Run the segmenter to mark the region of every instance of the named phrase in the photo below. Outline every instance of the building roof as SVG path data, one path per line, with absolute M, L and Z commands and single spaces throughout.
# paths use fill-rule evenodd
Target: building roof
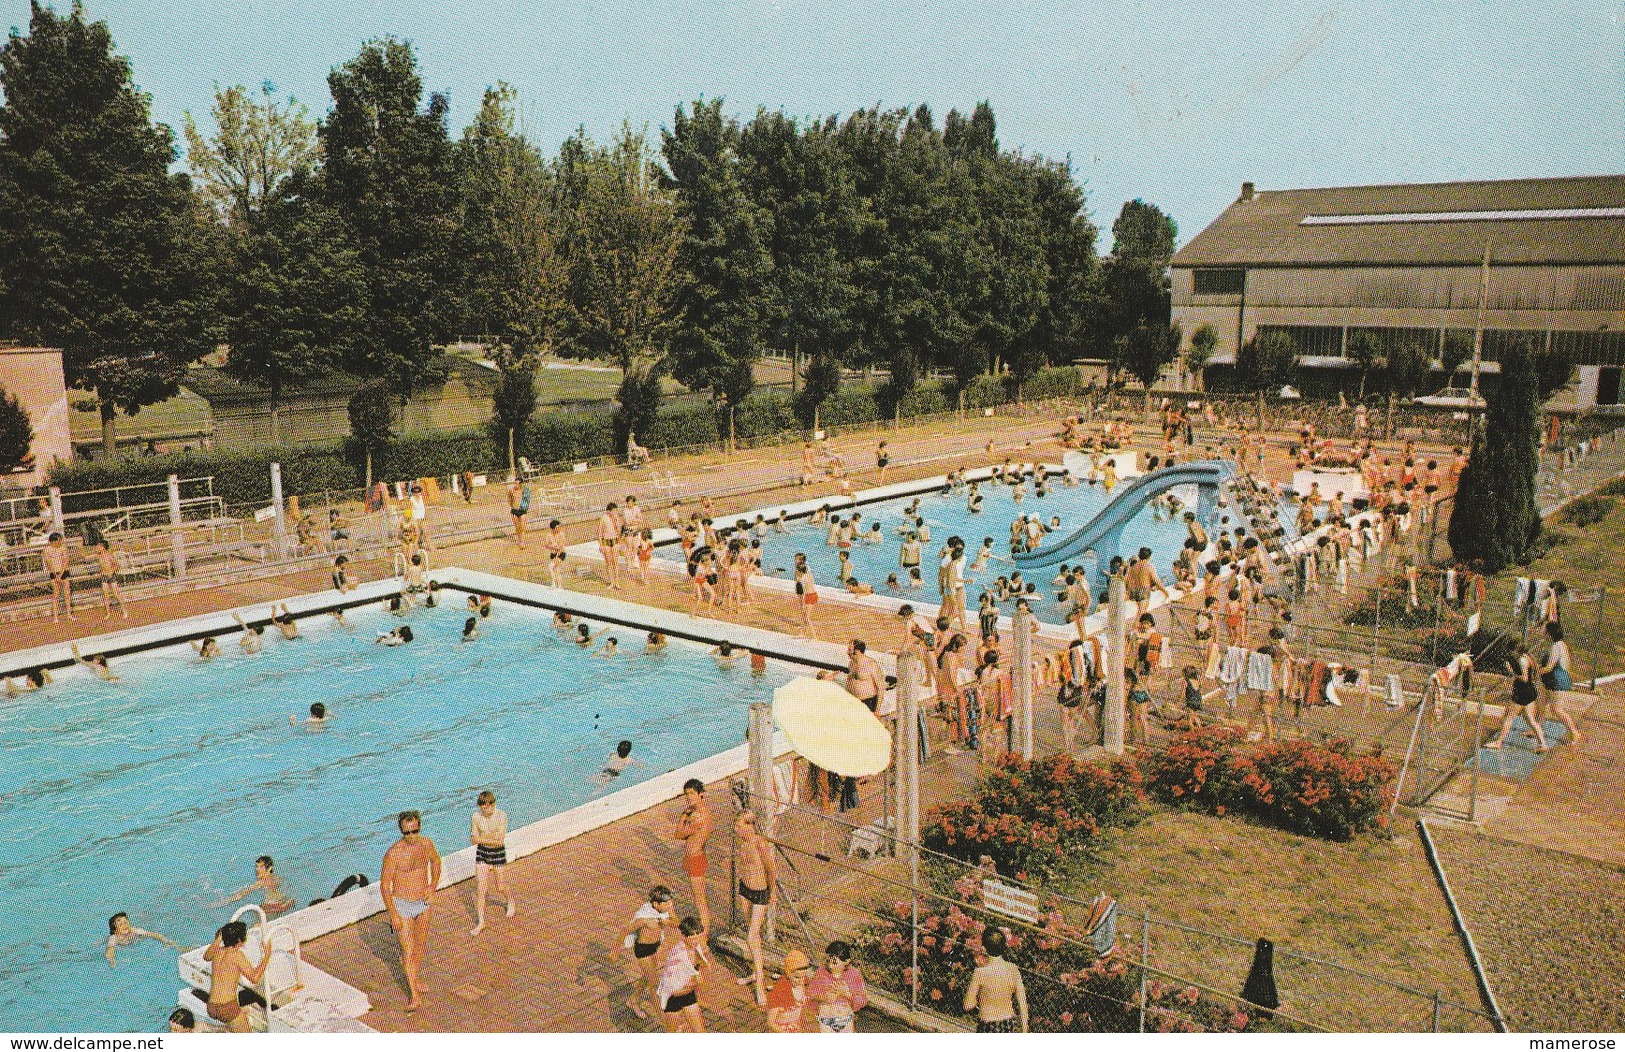
M 1494 264 L 1625 264 L 1625 174 L 1566 178 L 1342 187 L 1252 192 L 1248 183 L 1241 197 L 1173 257 L 1172 266 L 1379 266 L 1479 264 L 1489 244 Z

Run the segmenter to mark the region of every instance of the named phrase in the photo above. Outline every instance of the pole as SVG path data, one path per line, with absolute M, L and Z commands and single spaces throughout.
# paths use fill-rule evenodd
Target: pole
M 1491 245 L 1486 242 L 1481 270 L 1481 279 L 1478 304 L 1476 315 L 1470 385 L 1470 392 L 1474 397 L 1478 394 L 1480 370 L 1481 369 L 1484 331 L 1484 315 L 1486 308 L 1490 269 Z M 1469 405 L 1469 416 L 1473 413 Z
M 1017 609 L 1013 619 L 1014 647 L 1014 664 L 1012 670 L 1012 686 L 1015 693 L 1017 726 L 1016 745 L 1024 760 L 1032 761 L 1034 753 L 1034 695 L 1032 671 L 1032 614 L 1025 609 Z
M 1597 606 L 1593 637 L 1591 643 L 1591 652 L 1593 673 L 1591 681 L 1591 689 L 1594 693 L 1598 684 L 1598 673 L 1601 662 L 1600 649 L 1604 623 L 1604 611 L 1607 593 L 1606 585 L 1599 587 L 1597 595 Z
M 278 560 L 286 556 L 286 523 L 280 463 L 274 462 L 270 465 L 271 481 L 271 495 L 274 512 L 273 529 L 274 551 Z
M 920 829 L 920 698 L 918 692 L 919 679 L 917 667 L 919 656 L 906 651 L 898 660 L 898 715 L 902 757 L 900 772 L 900 811 L 901 819 L 897 833 L 905 847 L 913 877 L 918 877 L 918 845 Z
M 515 442 L 515 430 L 511 428 L 508 431 L 508 464 L 510 477 L 516 475 Z
M 752 809 L 755 813 L 759 830 L 770 842 L 774 840 L 776 816 L 769 802 L 772 783 L 773 749 L 773 720 L 771 706 L 765 702 L 755 702 L 750 705 L 749 715 L 748 778 Z M 776 908 L 771 904 L 767 910 L 764 938 L 771 941 L 775 936 Z
M 1441 1012 L 1441 992 L 1435 991 L 1433 998 L 1432 1023 L 1432 1032 L 1436 1033 L 1440 1032 Z
M 730 454 L 737 452 L 736 442 L 735 421 L 735 408 L 730 401 L 729 408 L 729 450 Z
M 1144 909 L 1142 919 L 1142 950 L 1139 1001 L 1139 1032 L 1144 1034 L 1146 1027 L 1146 1019 L 1149 958 L 1149 928 L 1150 918 L 1149 909 Z
M 1126 628 L 1123 610 L 1125 599 L 1125 586 L 1121 575 L 1110 578 L 1108 593 L 1108 622 L 1106 660 L 1107 699 L 1102 719 L 1103 741 L 1106 751 L 1112 755 L 1122 755 L 1124 751 L 1125 698 L 1124 671 Z
M 173 572 L 174 579 L 184 578 L 186 574 L 186 561 L 184 537 L 181 529 L 182 513 L 178 476 L 171 473 L 167 479 Z

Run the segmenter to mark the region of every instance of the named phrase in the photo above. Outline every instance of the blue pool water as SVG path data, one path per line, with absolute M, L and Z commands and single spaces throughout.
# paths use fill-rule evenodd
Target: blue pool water
M 351 613 L 345 629 L 324 615 L 300 621 L 305 638 L 290 642 L 268 632 L 263 654 L 247 657 L 224 635 L 222 657 L 201 663 L 185 645 L 113 662 L 122 682 L 104 683 L 75 669 L 44 690 L 0 704 L 0 1031 L 150 1031 L 161 1028 L 179 986 L 175 953 L 147 940 L 121 949 L 111 970 L 102 955 L 110 914 L 128 910 L 135 926 L 163 933 L 187 947 L 207 942 L 235 908 L 212 905 L 253 880 L 253 857 L 270 853 L 290 895 L 301 904 L 330 894 L 343 877 L 359 870 L 375 880 L 399 810 L 416 807 L 443 854 L 465 847 L 475 794 L 490 787 L 515 828 L 587 801 L 604 790 L 589 780 L 623 737 L 635 743 L 633 766 L 615 789 L 704 758 L 743 741 L 748 702 L 765 699 L 793 673 L 775 662 L 761 679 L 742 667 L 722 671 L 702 649 L 675 641 L 663 655 L 596 659 L 554 634 L 546 612 L 498 601 L 478 640 L 460 645 L 461 605 L 409 614 L 417 640 L 396 650 L 374 645 L 375 634 L 400 622 L 383 612 Z M 290 729 L 288 716 L 323 701 L 335 718 L 322 730 Z M 624 646 L 640 652 L 642 633 L 615 629 Z
M 1113 494 L 1100 485 L 1054 486 L 1044 498 L 1035 497 L 1030 480 L 1024 501 L 1015 503 L 1010 487 L 985 482 L 979 487 L 985 499 L 981 513 L 970 513 L 964 492 L 945 495 L 935 491 L 919 496 L 920 512 L 929 524 L 932 541 L 922 546 L 923 588 L 894 590 L 883 587 L 889 573 L 896 572 L 902 582 L 907 576 L 900 566 L 902 537 L 896 530 L 912 497 L 899 497 L 860 506 L 861 524 L 879 519 L 886 537 L 880 545 L 860 541 L 849 551 L 856 578 L 875 587 L 876 594 L 934 604 L 940 600 L 936 587 L 937 554 L 949 536 L 958 535 L 966 539 L 967 608 L 973 617 L 981 593 L 998 578 L 1020 568 L 1023 579 L 1039 585 L 1033 612 L 1042 620 L 1060 623 L 1066 615 L 1050 584 L 1062 562 L 1077 563 L 1077 558 L 1013 566 L 1009 561 L 1009 527 L 1018 514 L 1040 515 L 1047 524 L 1057 514 L 1062 524 L 1045 542 L 1056 543 L 1084 525 L 1107 504 Z M 797 551 L 805 553 L 820 588 L 835 589 L 838 575 L 838 550 L 824 544 L 826 528 L 810 526 L 805 519 L 794 522 L 788 535 L 770 532 L 762 539 L 764 571 L 773 577 L 789 578 Z M 1153 548 L 1153 560 L 1165 584 L 1172 580 L 1172 564 L 1188 534 L 1181 519 L 1158 521 L 1149 507 L 1141 510 L 1124 529 L 1124 546 Z M 992 537 L 994 558 L 983 573 L 969 569 L 984 538 Z M 1196 486 L 1175 487 L 1174 492 L 1188 509 L 1195 510 Z M 1098 596 L 1105 583 L 1104 573 L 1112 552 L 1101 557 L 1091 592 Z M 659 549 L 659 557 L 681 560 L 681 549 L 675 543 Z M 1002 605 L 1003 614 L 1013 613 L 1013 601 Z M 731 525 L 736 521 L 728 517 L 717 525 Z M 1085 564 L 1094 567 L 1093 557 L 1085 557 Z M 851 511 L 836 512 L 844 519 Z

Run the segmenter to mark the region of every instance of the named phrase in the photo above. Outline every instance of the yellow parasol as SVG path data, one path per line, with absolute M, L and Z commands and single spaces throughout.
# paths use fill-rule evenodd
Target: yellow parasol
M 816 766 L 843 776 L 864 777 L 884 771 L 890 762 L 891 736 L 879 719 L 859 700 L 834 681 L 798 677 L 774 691 L 773 713 L 778 726 L 785 734 L 792 748 Z

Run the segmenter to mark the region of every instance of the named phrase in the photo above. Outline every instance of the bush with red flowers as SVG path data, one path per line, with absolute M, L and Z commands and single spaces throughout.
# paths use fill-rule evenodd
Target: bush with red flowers
M 1107 766 L 1081 763 L 1066 754 L 1030 762 L 1008 753 L 983 777 L 976 800 L 940 805 L 932 810 L 921 840 L 928 849 L 971 863 L 990 855 L 1000 872 L 1026 880 L 1050 874 L 1066 854 L 1095 836 L 1102 826 L 1127 824 L 1137 819 L 1144 800 L 1143 778 L 1136 764 L 1120 759 Z
M 1247 813 L 1271 825 L 1302 834 L 1343 841 L 1361 832 L 1385 827 L 1394 771 L 1391 764 L 1376 756 L 1355 756 L 1347 742 L 1316 744 L 1301 740 L 1286 740 L 1250 745 L 1236 732 L 1226 728 L 1208 728 L 1178 736 L 1142 760 L 1146 787 L 1153 796 L 1168 803 L 1218 814 Z

